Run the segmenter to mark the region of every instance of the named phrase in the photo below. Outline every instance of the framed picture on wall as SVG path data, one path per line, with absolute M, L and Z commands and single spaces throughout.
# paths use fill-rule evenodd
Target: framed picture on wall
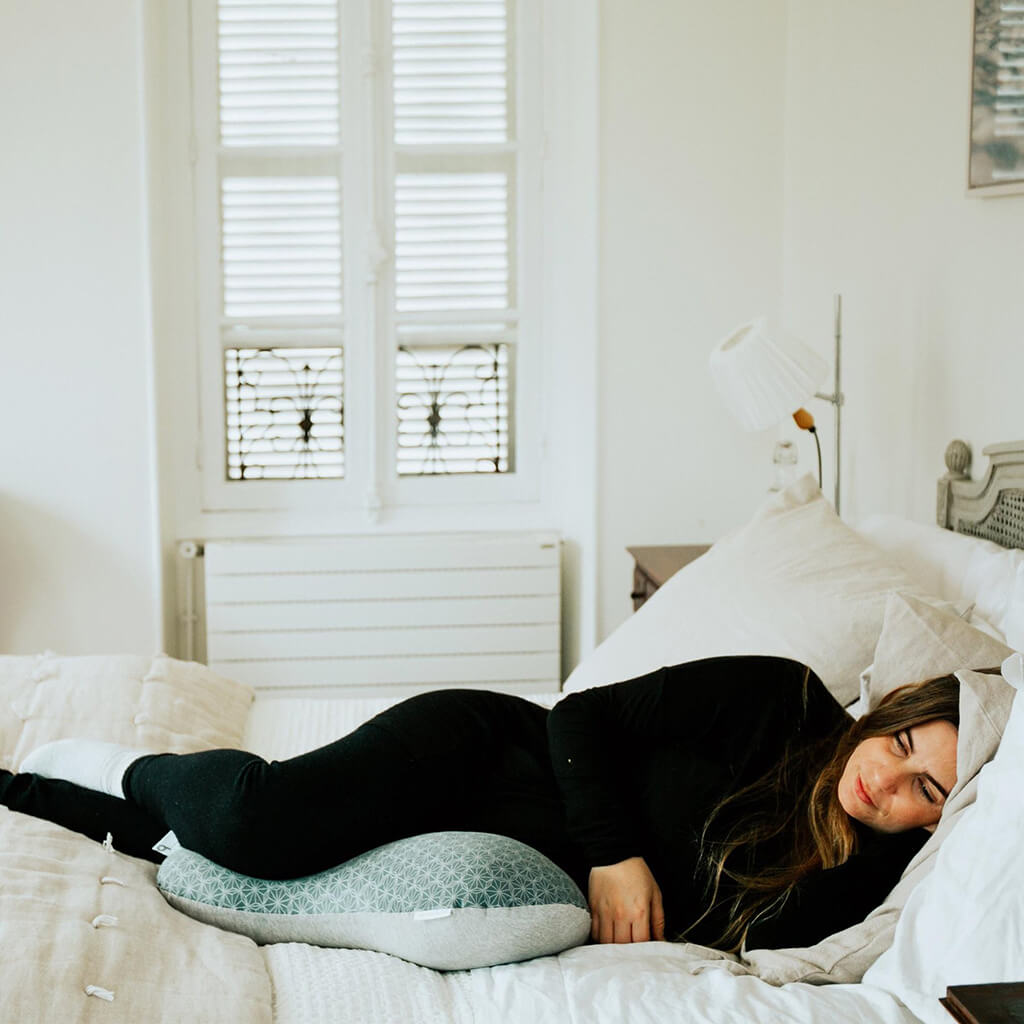
M 1024 0 L 975 0 L 974 11 L 968 193 L 974 195 L 994 195 L 1024 192 Z

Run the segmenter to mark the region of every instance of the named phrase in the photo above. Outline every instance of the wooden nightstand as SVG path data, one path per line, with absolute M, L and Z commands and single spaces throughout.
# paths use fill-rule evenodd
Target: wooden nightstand
M 631 595 L 634 612 L 661 586 L 677 571 L 706 552 L 711 545 L 643 546 L 628 547 L 627 551 L 634 559 L 633 587 Z

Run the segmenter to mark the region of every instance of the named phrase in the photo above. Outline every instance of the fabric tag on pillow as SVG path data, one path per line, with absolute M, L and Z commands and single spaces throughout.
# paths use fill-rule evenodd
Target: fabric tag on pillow
M 165 836 L 160 839 L 151 849 L 168 857 L 173 852 L 181 848 L 181 845 L 173 831 L 169 831 Z
M 452 909 L 445 907 L 438 907 L 438 908 L 416 911 L 413 915 L 413 920 L 418 921 L 431 920 L 449 917 L 452 913 Z

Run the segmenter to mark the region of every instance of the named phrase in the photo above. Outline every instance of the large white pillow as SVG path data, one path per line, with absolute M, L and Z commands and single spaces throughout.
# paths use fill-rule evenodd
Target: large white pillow
M 1015 650 L 1024 647 L 1024 550 L 1005 549 L 992 542 L 959 534 L 936 526 L 916 523 L 890 515 L 875 515 L 866 519 L 858 528 L 861 533 L 888 553 L 892 559 L 927 585 L 929 590 L 950 601 L 966 599 L 974 603 L 976 614 L 983 623 L 991 624 Z
M 926 592 L 926 587 L 838 518 L 809 475 L 768 498 L 745 526 L 715 544 L 709 552 L 677 573 L 576 668 L 564 685 L 567 691 L 628 679 L 660 667 L 705 657 L 738 654 L 764 654 L 790 657 L 809 665 L 844 705 L 858 698 L 860 671 L 870 662 L 880 633 L 888 594 L 894 590 Z
M 1020 940 L 1024 911 L 1024 793 L 1024 703 L 1017 695 L 995 760 L 983 768 L 977 782 L 977 797 L 938 850 L 934 870 L 913 890 L 902 912 L 891 948 L 865 973 L 864 982 L 891 991 L 923 1021 L 944 1024 L 950 1019 L 938 1000 L 950 985 L 1017 981 L 1024 976 L 1024 947 Z M 1021 676 L 1020 653 L 1004 662 L 1004 677 L 1019 688 Z
M 975 551 L 994 552 L 1002 550 L 994 543 L 962 535 L 935 525 L 916 522 L 891 514 L 873 514 L 857 525 L 856 530 L 873 542 L 910 573 L 927 585 L 928 590 L 949 601 L 955 601 L 966 596 L 964 589 L 968 566 Z

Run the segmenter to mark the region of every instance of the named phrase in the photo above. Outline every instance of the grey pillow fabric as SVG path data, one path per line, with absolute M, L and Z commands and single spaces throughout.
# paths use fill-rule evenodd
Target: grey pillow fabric
M 442 970 L 468 969 L 549 955 L 586 941 L 591 919 L 582 892 L 565 872 L 537 851 L 511 838 L 484 833 L 441 832 L 400 840 L 362 854 L 336 868 L 304 878 L 282 881 L 260 880 L 237 874 L 183 848 L 172 852 L 158 870 L 157 884 L 171 905 L 198 920 L 250 936 L 258 943 L 299 942 L 331 947 L 360 948 L 389 953 L 418 964 Z

